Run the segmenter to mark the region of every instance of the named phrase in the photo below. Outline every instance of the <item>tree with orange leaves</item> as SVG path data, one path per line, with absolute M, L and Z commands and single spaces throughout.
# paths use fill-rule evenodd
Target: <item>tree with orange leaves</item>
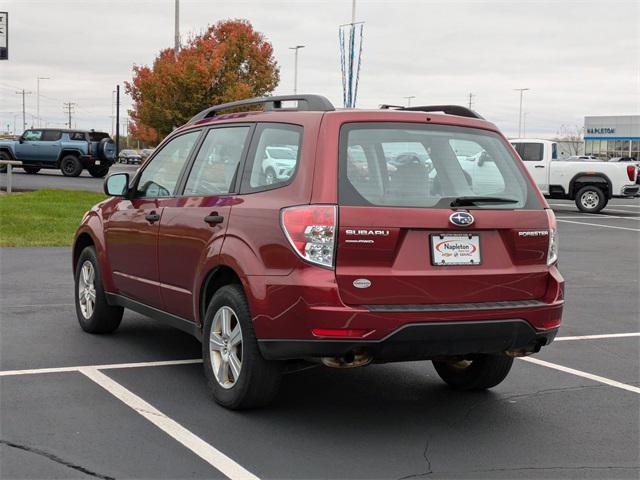
M 125 83 L 126 92 L 131 96 L 134 102 L 133 110 L 129 111 L 131 118 L 130 131 L 134 137 L 146 142 L 156 142 L 163 138 L 175 128 L 185 123 L 194 115 L 209 106 L 271 93 L 279 83 L 279 68 L 274 58 L 271 44 L 245 20 L 227 20 L 210 27 L 204 34 L 192 37 L 176 56 L 172 47 L 161 51 L 152 66 L 133 66 L 133 80 Z

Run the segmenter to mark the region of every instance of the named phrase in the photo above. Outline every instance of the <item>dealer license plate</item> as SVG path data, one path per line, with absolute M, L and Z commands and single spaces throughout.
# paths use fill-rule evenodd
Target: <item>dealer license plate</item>
M 481 263 L 480 240 L 479 235 L 467 234 L 433 234 L 431 237 L 431 252 L 432 264 L 444 266 L 453 265 L 478 265 Z

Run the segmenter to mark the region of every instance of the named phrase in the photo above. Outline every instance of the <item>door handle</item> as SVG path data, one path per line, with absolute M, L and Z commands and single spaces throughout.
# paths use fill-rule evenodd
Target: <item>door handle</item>
M 145 219 L 150 223 L 152 224 L 155 222 L 160 220 L 160 215 L 154 211 L 149 214 L 145 215 Z
M 545 168 L 545 166 L 543 165 L 536 165 L 533 167 L 538 168 Z
M 210 225 L 220 224 L 224 221 L 224 217 L 219 215 L 217 215 L 214 211 L 214 214 L 204 217 L 204 221 Z

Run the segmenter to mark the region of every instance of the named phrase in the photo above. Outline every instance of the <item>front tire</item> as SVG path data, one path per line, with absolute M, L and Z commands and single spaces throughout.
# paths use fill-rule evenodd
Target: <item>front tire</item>
M 589 185 L 579 189 L 576 195 L 575 202 L 578 209 L 583 212 L 592 214 L 600 212 L 607 204 L 608 200 L 603 190 L 599 187 Z
M 276 174 L 273 168 L 270 167 L 266 169 L 265 176 L 265 181 L 266 185 L 271 185 L 275 183 L 277 179 Z
M 513 364 L 513 358 L 505 355 L 496 355 L 480 354 L 468 359 L 453 359 L 449 361 L 438 361 L 434 360 L 433 364 L 438 375 L 452 388 L 459 390 L 480 390 L 492 388 L 502 382 L 508 374 Z
M 80 161 L 76 156 L 72 155 L 68 155 L 63 157 L 60 163 L 60 169 L 64 176 L 71 177 L 76 177 L 80 175 L 82 171 L 83 167 Z
M 7 152 L 3 151 L 1 152 L 0 153 L 0 160 L 13 160 L 12 158 Z M 7 165 L 0 165 L 0 173 L 6 173 L 7 169 Z
M 277 393 L 281 376 L 281 366 L 279 362 L 265 360 L 260 353 L 254 331 L 248 303 L 241 287 L 235 284 L 222 287 L 213 296 L 205 315 L 202 346 L 204 370 L 208 385 L 216 402 L 229 409 L 244 409 L 264 406 L 271 402 Z
M 75 272 L 75 302 L 77 318 L 81 327 L 85 332 L 97 334 L 110 333 L 116 330 L 121 322 L 124 308 L 115 306 L 110 306 L 107 302 L 103 286 L 99 263 L 94 247 L 87 247 L 80 253 Z

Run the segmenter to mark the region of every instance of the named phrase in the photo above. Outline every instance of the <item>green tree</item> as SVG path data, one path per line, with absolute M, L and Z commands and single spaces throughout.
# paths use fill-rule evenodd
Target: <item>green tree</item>
M 126 92 L 133 98 L 134 106 L 131 115 L 130 131 L 135 138 L 148 142 L 157 142 L 177 127 L 185 123 L 195 114 L 209 106 L 271 93 L 279 83 L 279 68 L 274 58 L 271 44 L 245 20 L 227 20 L 212 26 L 202 35 L 193 37 L 176 56 L 172 48 L 162 50 L 151 66 L 133 66 L 133 81 L 125 83 Z

